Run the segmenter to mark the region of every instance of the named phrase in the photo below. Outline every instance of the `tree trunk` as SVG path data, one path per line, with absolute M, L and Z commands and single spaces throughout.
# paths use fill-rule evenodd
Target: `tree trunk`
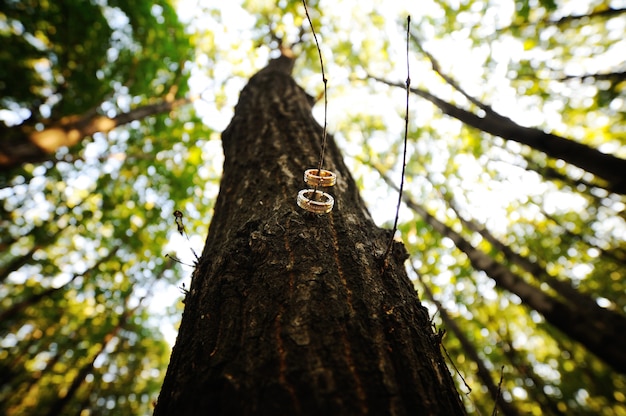
M 531 200 L 535 206 L 539 208 L 543 216 L 557 226 L 559 230 L 561 239 L 567 243 L 565 244 L 570 244 L 571 241 L 578 242 L 588 247 L 598 250 L 602 257 L 608 258 L 616 265 L 618 269 L 622 268 L 626 269 L 626 251 L 617 246 L 606 249 L 601 247 L 595 242 L 593 240 L 594 238 L 592 233 L 591 237 L 585 233 L 575 232 L 571 230 L 571 224 L 565 223 L 553 215 L 547 213 L 542 205 Z M 566 236 L 570 241 L 565 240 Z
M 421 305 L 402 265 L 407 253 L 401 244 L 395 244 L 385 269 L 381 258 L 389 241 L 389 233 L 375 226 L 331 136 L 329 135 L 325 167 L 338 175 L 338 184 L 332 189 L 337 203 L 331 213 L 320 216 L 303 211 L 295 204 L 298 191 L 306 187 L 302 180 L 304 169 L 316 166 L 321 148 L 321 127 L 312 119 L 310 99 L 288 74 L 292 61 L 283 55 L 253 77 L 242 92 L 232 121 L 222 136 L 225 158 L 221 187 L 203 254 L 193 276 L 179 333 L 154 415 L 243 414 L 265 414 L 272 415 L 427 414 L 456 415 L 465 413 L 431 327 L 426 309 Z
M 467 219 L 461 214 L 459 209 L 453 199 L 444 196 L 444 200 L 453 211 L 464 227 L 481 235 L 482 238 L 490 243 L 493 247 L 501 252 L 509 263 L 516 265 L 530 274 L 538 283 L 546 283 L 563 299 L 570 303 L 573 303 L 589 311 L 593 311 L 593 315 L 599 317 L 605 313 L 608 321 L 616 312 L 600 307 L 598 304 L 591 296 L 575 288 L 570 281 L 560 280 L 549 273 L 544 262 L 538 259 L 534 261 L 529 257 L 521 254 L 517 252 L 494 236 L 486 227 L 472 220 Z
M 28 264 L 32 264 L 36 261 L 34 256 L 37 251 L 55 242 L 65 230 L 71 226 L 66 224 L 63 228 L 58 228 L 57 230 L 46 236 L 33 242 L 33 245 L 28 252 L 12 259 L 4 268 L 0 269 L 0 283 L 3 283 L 9 276 L 13 272 Z
M 557 404 L 554 399 L 547 394 L 546 384 L 541 377 L 535 373 L 532 366 L 528 364 L 526 359 L 522 357 L 515 349 L 511 340 L 507 333 L 502 337 L 504 344 L 502 350 L 511 363 L 524 378 L 530 380 L 532 384 L 526 384 L 535 387 L 531 389 L 528 389 L 534 400 L 541 405 L 543 414 L 564 415 L 564 412 L 559 409 Z

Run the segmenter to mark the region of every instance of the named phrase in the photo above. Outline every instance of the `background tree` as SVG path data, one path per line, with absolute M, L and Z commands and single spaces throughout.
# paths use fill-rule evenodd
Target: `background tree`
M 393 83 L 406 79 L 396 63 L 405 61 L 402 24 L 407 14 L 413 16 L 413 33 L 422 48 L 412 44 L 412 86 L 481 119 L 489 108 L 518 125 L 569 139 L 621 160 L 626 158 L 624 130 L 623 4 L 615 0 L 572 2 L 443 2 L 321 1 L 309 4 L 328 66 L 330 126 L 376 222 L 385 225 L 392 221 L 391 190 L 372 165 L 398 183 L 404 91 L 370 78 L 369 74 Z M 162 246 L 168 225 L 172 236 L 178 233 L 168 219 L 175 208 L 184 210 L 192 246 L 197 249 L 208 224 L 195 231 L 213 205 L 222 161 L 217 132 L 225 129 L 240 91 L 251 75 L 264 66 L 281 37 L 286 44 L 298 41 L 305 17 L 299 1 L 280 1 L 280 7 L 248 0 L 229 7 L 180 0 L 176 10 L 194 42 L 195 54 L 184 66 L 183 77 L 191 73 L 189 84 L 205 98 L 194 103 L 204 123 L 175 121 L 188 118 L 187 109 L 133 123 L 68 150 L 61 147 L 50 161 L 5 172 L 0 204 L 2 223 L 0 270 L 6 277 L 0 289 L 2 312 L 51 288 L 53 298 L 84 302 L 81 282 L 87 282 L 86 298 L 116 296 L 118 301 L 101 304 L 122 310 L 121 294 L 109 290 L 132 276 L 147 283 L 165 267 Z M 494 136 L 446 115 L 427 100 L 413 96 L 406 195 L 490 257 L 548 295 L 563 300 L 554 289 L 507 258 L 507 254 L 476 231 L 465 227 L 459 217 L 472 221 L 514 252 L 541 266 L 551 277 L 576 289 L 603 308 L 623 315 L 626 302 L 624 275 L 626 261 L 624 199 L 607 179 L 536 149 Z M 517 295 L 498 288 L 486 272 L 476 271 L 464 254 L 408 207 L 403 205 L 400 228 L 413 265 L 438 301 L 465 334 L 497 385 L 503 365 L 502 398 L 521 413 L 624 414 L 626 378 L 523 304 Z M 2 365 L 15 356 L 34 387 L 50 371 L 65 372 L 54 360 L 68 360 L 68 355 L 55 353 L 73 347 L 67 336 L 34 364 L 32 352 L 55 337 L 32 337 L 29 327 L 11 323 L 2 339 Z M 473 392 L 463 396 L 468 409 L 490 414 L 494 403 L 474 360 L 450 329 L 442 341 Z M 322 93 L 315 49 L 306 31 L 296 49 L 295 79 L 315 97 Z M 24 88 L 23 105 L 2 102 L 0 117 L 13 127 L 30 116 L 23 108 L 39 108 L 36 78 L 10 88 Z M 58 327 L 63 311 L 85 311 L 89 308 L 53 308 L 51 299 L 49 309 L 14 309 L 14 322 L 50 324 L 44 311 Z M 115 49 L 123 43 L 111 39 L 135 39 L 129 57 L 138 56 L 139 31 L 129 29 L 133 20 L 107 17 L 115 35 L 99 37 Z M 173 271 L 163 271 L 168 292 L 149 313 L 148 329 L 168 306 L 180 302 Z M 113 116 L 151 103 L 140 98 L 132 102 L 113 94 L 98 113 Z M 160 52 L 161 41 L 149 48 L 158 62 L 151 68 L 163 68 L 163 58 L 183 63 L 191 50 Z M 1 71 L 22 60 L 13 59 L 29 47 L 3 42 Z M 23 33 L 22 45 L 37 41 L 36 32 L 24 32 L 14 18 L 0 28 L 3 37 Z M 160 21 L 157 11 L 145 6 L 149 22 Z M 169 92 L 171 82 L 145 96 Z M 93 106 L 78 109 L 63 115 L 83 115 Z M 11 14 L 4 11 L 18 3 L 4 3 L 0 20 Z M 182 78 L 178 98 L 188 97 Z M 425 301 L 440 326 L 434 303 Z M 40 61 L 24 59 L 21 64 L 30 67 Z M 70 267 L 85 257 L 84 268 Z M 453 200 L 459 216 L 447 204 Z M 154 38 L 147 30 L 144 42 Z M 457 376 L 462 391 L 468 390 Z

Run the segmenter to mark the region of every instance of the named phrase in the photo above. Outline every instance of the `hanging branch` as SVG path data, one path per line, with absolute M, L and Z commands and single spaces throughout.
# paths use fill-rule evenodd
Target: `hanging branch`
M 0 313 L 0 322 L 7 322 L 15 317 L 19 313 L 28 307 L 34 307 L 40 300 L 50 297 L 54 293 L 66 288 L 79 277 L 85 277 L 97 270 L 100 265 L 109 260 L 115 255 L 120 248 L 120 244 L 113 247 L 106 256 L 102 257 L 83 273 L 76 273 L 64 284 L 58 287 L 50 287 L 42 291 L 20 301 L 14 303 L 7 309 L 1 312 Z
M 464 227 L 471 231 L 478 233 L 483 239 L 487 241 L 496 249 L 502 253 L 507 261 L 518 266 L 527 272 L 539 283 L 546 283 L 557 293 L 564 299 L 586 309 L 595 316 L 605 316 L 602 319 L 609 321 L 620 318 L 615 316 L 615 312 L 601 307 L 598 304 L 589 294 L 583 292 L 572 285 L 570 281 L 560 280 L 548 272 L 546 264 L 540 259 L 534 260 L 530 257 L 517 252 L 508 245 L 502 242 L 483 225 L 478 223 L 474 220 L 465 218 L 461 213 L 459 207 L 453 198 L 443 194 L 437 187 L 432 179 L 427 175 L 426 177 L 440 197 L 454 213 Z
M 324 156 L 327 140 L 327 110 L 328 106 L 327 93 L 327 79 L 325 74 L 322 55 L 321 50 L 313 24 L 307 9 L 306 0 L 302 0 L 306 16 L 310 25 L 313 36 L 317 49 L 319 57 L 321 70 L 322 79 L 324 86 L 324 119 L 323 130 L 322 145 L 318 167 L 318 176 L 320 175 L 323 166 Z M 317 187 L 315 189 L 317 192 Z
M 22 164 L 30 162 L 41 162 L 47 160 L 52 160 L 57 149 L 63 146 L 72 147 L 85 138 L 99 132 L 106 133 L 120 126 L 158 114 L 166 113 L 193 101 L 193 98 L 183 98 L 171 100 L 169 94 L 166 99 L 150 104 L 135 108 L 127 112 L 111 117 L 100 115 L 91 110 L 83 114 L 77 114 L 65 117 L 48 125 L 40 132 L 21 125 L 6 129 L 3 139 L 0 143 L 0 172 L 8 171 Z
M 498 330 L 498 334 L 504 345 L 501 349 L 510 362 L 524 379 L 530 380 L 535 388 L 529 390 L 531 398 L 541 406 L 546 414 L 561 415 L 566 415 L 558 407 L 555 399 L 546 393 L 546 382 L 533 370 L 533 366 L 528 364 L 526 359 L 520 356 L 520 352 L 513 346 L 513 342 L 510 333 L 508 323 L 505 321 Z M 550 412 L 545 412 L 546 409 L 550 409 Z
M 600 9 L 584 14 L 563 16 L 557 20 L 551 20 L 546 18 L 533 22 L 528 21 L 503 27 L 496 30 L 496 34 L 517 29 L 534 26 L 540 28 L 544 27 L 557 26 L 557 27 L 571 24 L 571 23 L 585 19 L 603 18 L 607 20 L 611 18 L 616 17 L 626 12 L 626 8 L 615 8 L 609 7 L 606 9 Z
M 497 407 L 501 401 L 501 390 L 502 384 L 504 377 L 504 366 L 501 366 L 500 378 L 498 386 L 497 394 L 492 414 L 492 416 L 496 416 L 497 414 Z
M 52 403 L 46 415 L 49 416 L 54 416 L 62 414 L 64 409 L 72 399 L 76 398 L 79 388 L 85 383 L 86 377 L 95 370 L 96 359 L 106 353 L 107 348 L 111 343 L 125 327 L 140 307 L 148 295 L 146 295 L 140 298 L 136 306 L 129 308 L 128 305 L 129 296 L 125 300 L 124 310 L 117 323 L 106 333 L 102 337 L 98 343 L 99 347 L 79 369 L 69 385 Z
M 383 257 L 383 263 L 386 267 L 386 260 L 388 255 L 391 250 L 393 244 L 394 236 L 397 230 L 397 226 L 399 217 L 399 211 L 401 206 L 403 190 L 405 179 L 406 162 L 409 121 L 409 106 L 410 84 L 409 49 L 410 23 L 410 14 L 407 18 L 407 28 L 406 51 L 407 78 L 405 83 L 406 89 L 405 129 L 404 136 L 403 153 L 402 166 L 400 187 L 399 187 L 397 204 L 393 227 L 389 243 Z

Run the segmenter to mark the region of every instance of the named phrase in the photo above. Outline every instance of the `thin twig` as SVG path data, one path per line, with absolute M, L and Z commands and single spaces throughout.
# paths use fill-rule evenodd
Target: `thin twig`
M 182 236 L 186 237 L 187 241 L 191 244 L 191 242 L 185 228 L 183 220 L 183 214 L 180 210 L 176 210 L 173 215 L 174 215 L 178 231 L 181 235 Z M 191 251 L 196 259 L 196 262 L 199 261 L 199 257 L 197 254 L 190 245 L 190 247 Z M 176 260 L 178 259 L 173 258 Z M 180 262 L 183 264 L 185 263 Z
M 407 18 L 407 28 L 406 51 L 407 78 L 406 81 L 406 98 L 405 121 L 405 126 L 404 143 L 401 179 L 395 217 L 392 231 L 389 243 L 383 257 L 383 263 L 386 267 L 387 261 L 387 257 L 393 245 L 394 238 L 397 228 L 404 184 L 406 163 L 407 148 L 409 121 L 409 105 L 410 83 L 409 50 L 410 22 L 410 14 Z
M 322 145 L 318 167 L 318 176 L 320 175 L 322 170 L 327 139 L 327 110 L 328 106 L 327 97 L 327 80 L 325 74 L 323 62 L 322 53 L 313 24 L 307 9 L 306 0 L 302 0 L 306 16 L 310 25 L 314 39 L 317 49 L 319 57 L 321 69 L 321 73 L 324 86 L 324 121 L 323 130 Z M 316 185 L 314 195 L 318 194 L 317 193 L 317 189 L 318 185 Z
M 495 399 L 494 407 L 492 412 L 492 416 L 496 416 L 497 414 L 497 409 L 498 401 L 500 400 L 501 396 L 501 389 L 503 381 L 504 375 L 504 366 L 501 366 L 501 371 L 500 378 L 498 386 L 497 396 Z
M 428 58 L 431 63 L 432 69 L 440 76 L 451 86 L 458 91 L 464 96 L 472 103 L 483 110 L 488 113 L 494 113 L 493 109 L 490 106 L 483 103 L 478 100 L 465 91 L 452 77 L 443 72 L 439 63 L 437 59 L 427 51 L 424 48 L 420 40 L 416 34 L 411 33 L 411 37 L 414 41 L 423 54 Z

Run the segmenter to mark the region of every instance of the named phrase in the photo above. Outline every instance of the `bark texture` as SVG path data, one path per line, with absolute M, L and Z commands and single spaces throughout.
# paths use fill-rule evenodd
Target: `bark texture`
M 407 256 L 402 244 L 395 245 L 385 270 L 380 259 L 389 241 L 389 233 L 375 226 L 333 140 L 329 137 L 325 167 L 338 174 L 338 184 L 330 191 L 336 198 L 334 211 L 324 217 L 307 213 L 295 205 L 298 191 L 304 188 L 303 171 L 317 165 L 321 144 L 321 127 L 312 119 L 310 99 L 288 74 L 290 62 L 283 56 L 253 77 L 242 92 L 232 121 L 222 136 L 225 158 L 221 186 L 204 251 L 194 273 L 179 333 L 154 415 L 245 414 L 289 415 L 418 414 L 459 415 L 465 412 L 439 349 L 439 341 L 432 330 L 426 309 L 421 305 L 402 265 Z

